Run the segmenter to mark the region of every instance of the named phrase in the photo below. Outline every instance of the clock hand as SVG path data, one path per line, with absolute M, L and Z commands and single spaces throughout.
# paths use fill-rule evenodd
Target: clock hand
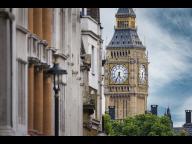
M 117 82 L 118 77 L 117 77 L 115 82 Z

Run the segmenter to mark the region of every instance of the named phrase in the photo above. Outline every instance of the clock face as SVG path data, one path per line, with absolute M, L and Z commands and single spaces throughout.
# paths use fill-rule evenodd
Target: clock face
M 140 65 L 139 74 L 139 79 L 141 84 L 143 84 L 145 82 L 146 78 L 146 73 L 145 66 L 144 65 Z
M 128 76 L 128 70 L 125 66 L 121 65 L 117 65 L 113 67 L 111 71 L 111 78 L 114 83 L 121 84 L 125 82 L 127 80 Z

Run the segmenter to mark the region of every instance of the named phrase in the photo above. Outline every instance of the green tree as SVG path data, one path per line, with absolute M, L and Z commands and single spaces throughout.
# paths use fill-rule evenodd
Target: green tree
M 122 121 L 111 120 L 109 115 L 107 114 L 106 114 L 104 119 L 105 130 L 108 135 L 121 136 L 173 136 L 174 134 L 173 130 L 171 127 L 171 122 L 169 118 L 165 116 L 161 116 L 161 117 L 155 115 L 149 114 L 143 114 L 132 117 L 129 117 Z
M 112 121 L 109 114 L 106 113 L 103 118 L 104 118 L 104 129 L 107 135 L 111 135 L 109 134 L 113 133 L 112 130 Z

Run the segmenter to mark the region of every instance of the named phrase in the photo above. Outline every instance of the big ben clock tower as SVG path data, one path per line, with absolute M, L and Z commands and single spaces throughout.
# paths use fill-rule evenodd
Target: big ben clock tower
M 144 114 L 147 107 L 148 85 L 148 58 L 146 54 L 146 49 L 138 37 L 135 20 L 136 16 L 132 8 L 119 8 L 116 15 L 116 22 L 115 31 L 111 41 L 106 48 L 107 54 L 106 58 L 105 71 L 105 107 L 107 112 L 108 110 L 112 118 L 113 119 L 123 119 L 129 116 L 133 116 L 139 114 Z

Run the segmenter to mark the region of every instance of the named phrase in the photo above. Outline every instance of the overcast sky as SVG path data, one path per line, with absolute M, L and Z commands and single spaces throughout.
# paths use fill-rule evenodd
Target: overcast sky
M 149 87 L 148 108 L 150 111 L 150 105 L 155 104 L 159 105 L 159 114 L 161 115 L 165 112 L 165 108 L 169 106 L 171 110 L 172 118 L 175 126 L 182 126 L 185 122 L 185 109 L 192 109 L 192 9 L 183 9 L 175 8 L 171 9 L 163 8 L 162 9 L 158 8 L 137 8 L 139 9 L 134 9 L 136 14 L 136 19 L 139 37 L 148 50 L 149 58 Z M 101 8 L 101 22 L 103 27 L 104 27 L 103 31 L 104 47 L 108 44 L 111 39 L 113 35 L 115 22 L 115 13 L 117 12 L 117 8 Z

